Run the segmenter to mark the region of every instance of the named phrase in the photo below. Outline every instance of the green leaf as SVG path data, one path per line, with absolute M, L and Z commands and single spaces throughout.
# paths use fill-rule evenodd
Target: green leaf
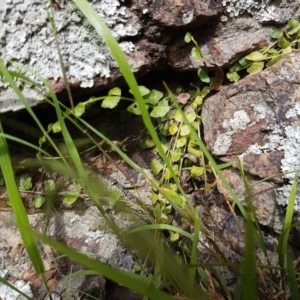
M 20 189 L 26 191 L 30 190 L 32 187 L 32 177 L 28 175 L 25 175 L 20 178 Z
M 282 55 L 285 55 L 293 52 L 293 48 L 290 46 L 287 47 L 283 49 L 282 50 Z
M 176 148 L 180 148 L 185 146 L 187 142 L 187 138 L 185 137 L 181 137 L 177 139 L 175 143 Z
M 278 62 L 281 58 L 280 56 L 278 56 L 271 58 L 271 59 L 266 65 L 266 67 L 268 67 Z
M 70 205 L 71 205 L 76 202 L 76 201 L 78 198 L 80 194 L 80 193 L 76 191 L 71 191 L 73 192 L 68 192 L 66 196 L 64 197 L 63 202 L 64 203 Z
M 300 28 L 300 23 L 298 21 L 294 20 L 290 20 L 289 19 L 288 24 L 291 29 L 292 30 L 288 31 L 288 34 L 290 35 L 297 34 L 295 33 L 299 32 Z
M 197 70 L 197 74 L 200 80 L 205 83 L 210 83 L 211 80 L 207 73 L 207 72 L 204 68 L 200 68 Z
M 191 51 L 191 57 L 194 59 L 198 59 L 202 57 L 202 53 L 200 49 L 196 47 L 193 47 Z
M 247 57 L 243 57 L 239 59 L 238 62 L 240 65 L 240 66 L 244 67 L 248 65 L 250 65 L 248 64 L 252 62 L 248 59 L 245 58 Z
M 164 100 L 160 101 L 153 109 L 150 114 L 151 117 L 155 118 L 159 118 L 163 117 L 170 111 L 171 107 L 170 107 L 168 102 L 165 98 Z
M 275 28 L 271 34 L 271 38 L 275 39 L 279 39 L 283 37 L 283 33 L 284 33 L 282 29 L 280 29 L 276 28 L 276 30 Z
M 179 123 L 183 121 L 183 118 L 182 113 L 179 109 L 177 110 L 176 110 L 173 116 L 173 117 L 175 120 L 175 121 L 179 122 Z
M 153 139 L 149 138 L 145 138 L 145 140 L 144 138 L 140 145 L 143 149 L 146 149 L 151 148 L 155 146 Z
M 267 58 L 265 55 L 258 51 L 255 51 L 251 53 L 245 57 L 247 60 L 254 61 L 258 61 L 263 60 Z
M 38 195 L 34 198 L 33 202 L 33 206 L 38 209 L 41 208 L 44 203 L 45 203 L 46 199 L 45 197 L 41 195 Z
M 52 126 L 52 129 L 53 133 L 57 133 L 61 132 L 61 125 L 59 121 L 55 122 Z
M 128 106 L 127 110 L 132 113 L 136 115 L 141 115 L 141 111 L 137 103 L 135 102 L 133 103 L 129 106 Z
M 120 88 L 116 87 L 109 91 L 108 96 L 105 97 L 101 105 L 102 108 L 105 108 L 112 109 L 116 107 L 121 99 L 121 92 L 122 92 Z
M 173 135 L 177 133 L 178 132 L 178 128 L 177 124 L 173 123 L 174 124 L 171 124 L 168 130 L 171 135 Z
M 288 48 L 286 47 L 290 46 L 290 43 L 286 38 L 282 37 L 278 42 L 278 46 L 283 49 Z
M 182 208 L 185 206 L 185 202 L 186 202 L 184 197 L 178 194 L 177 192 L 170 189 L 169 188 L 161 187 L 160 190 L 161 194 L 165 196 L 170 202 L 170 203 L 174 204 L 179 207 Z
M 151 169 L 154 175 L 158 175 L 163 169 L 163 166 L 160 161 L 156 159 L 152 159 L 151 164 Z
M 171 162 L 173 162 L 173 163 L 178 161 L 180 160 L 182 156 L 182 152 L 178 150 L 174 150 L 170 151 L 170 153 Z
M 84 103 L 82 102 L 81 102 L 77 104 L 74 111 L 74 115 L 77 117 L 81 117 L 85 112 L 86 107 Z
M 196 107 L 201 106 L 203 103 L 203 96 L 198 96 L 200 95 L 196 96 L 196 97 L 193 103 Z
M 180 135 L 182 136 L 186 136 L 190 134 L 190 129 L 188 125 L 183 125 L 180 129 Z
M 178 232 L 172 232 L 171 230 L 170 235 L 170 241 L 173 242 L 174 242 L 178 240 L 180 236 Z
M 237 82 L 240 78 L 239 74 L 236 72 L 230 72 L 226 73 L 226 76 L 228 79 L 229 80 L 232 82 Z
M 151 201 L 153 205 L 158 201 L 158 195 L 155 193 L 151 193 L 150 198 Z
M 194 142 L 190 141 L 188 147 L 188 153 L 189 153 L 197 157 L 201 157 L 203 156 L 203 152 L 201 150 L 194 148 L 197 147 L 198 147 Z
M 276 54 L 275 55 L 279 53 L 277 49 L 273 48 L 271 48 L 267 50 L 267 53 L 272 55 Z
M 196 115 L 195 111 L 191 111 L 187 113 L 186 112 L 186 117 L 187 121 L 191 123 L 197 118 L 197 113 Z
M 204 170 L 204 167 L 194 166 L 192 166 L 191 169 L 191 176 L 194 177 L 199 177 L 203 176 L 205 168 Z
M 164 94 L 160 91 L 154 89 L 152 90 L 151 90 L 149 94 L 145 96 L 144 95 L 145 103 L 153 105 L 153 106 L 156 105 L 163 96 Z
M 185 43 L 190 43 L 192 40 L 192 36 L 190 32 L 187 32 L 185 35 L 184 39 Z
M 300 23 L 299 25 L 288 32 L 289 35 L 293 35 L 299 32 L 300 30 Z
M 44 188 L 46 193 L 50 193 L 54 191 L 56 187 L 55 181 L 53 179 L 50 179 L 46 180 L 44 184 Z
M 232 72 L 237 72 L 243 69 L 245 67 L 243 66 L 238 62 L 237 61 L 234 65 L 229 68 L 229 71 Z
M 178 173 L 178 165 L 174 165 L 173 164 L 172 169 L 171 171 L 168 167 L 166 170 L 164 174 L 163 175 L 163 179 L 168 180 L 170 180 L 172 176 L 171 174 L 173 171 L 176 176 Z
M 295 28 L 299 26 L 300 24 L 297 20 L 292 19 L 291 18 L 288 22 L 289 27 L 291 28 Z
M 248 69 L 247 67 L 247 72 L 250 74 L 258 72 L 262 70 L 263 70 L 264 66 L 264 62 L 254 62 Z
M 202 90 L 201 91 L 200 96 L 204 98 L 206 96 L 210 93 L 210 89 L 209 86 L 204 86 Z
M 150 90 L 144 86 L 138 86 L 138 88 L 140 93 L 143 97 L 149 94 L 150 92 Z M 132 95 L 133 93 L 131 89 L 129 91 Z

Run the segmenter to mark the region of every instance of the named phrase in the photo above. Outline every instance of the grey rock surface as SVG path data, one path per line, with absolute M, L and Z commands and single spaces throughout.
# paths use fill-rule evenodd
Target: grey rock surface
M 252 17 L 260 22 L 277 22 L 281 23 L 287 21 L 293 13 L 294 8 L 298 5 L 297 1 L 285 0 L 286 1 L 274 0 L 245 0 L 237 0 L 233 1 L 229 0 L 222 0 L 222 4 L 226 11 L 229 16 L 234 17 L 238 17 L 238 16 L 246 13 L 251 15 Z
M 47 232 L 50 236 L 79 251 L 119 269 L 131 271 L 133 266 L 133 258 L 120 244 L 117 239 L 105 226 L 105 221 L 95 206 L 91 206 L 82 211 L 74 210 L 64 211 L 57 213 L 50 219 Z M 38 299 L 43 299 L 46 293 L 39 279 L 32 268 L 30 261 L 24 248 L 22 240 L 15 225 L 12 213 L 8 212 L 0 212 L 1 223 L 0 260 L 0 275 L 9 280 L 9 282 L 17 287 L 29 296 Z M 66 292 L 68 284 L 66 281 L 58 281 L 62 274 L 67 275 L 80 269 L 79 266 L 74 265 L 66 259 L 59 258 L 59 254 L 49 247 L 43 245 L 41 248 L 49 286 L 58 294 L 62 296 Z M 72 294 L 77 300 L 82 289 L 86 288 L 84 283 L 87 278 L 84 276 L 77 276 L 72 279 Z M 29 216 L 31 225 L 37 230 L 42 230 L 46 222 L 44 214 L 34 214 Z M 19 299 L 18 294 L 3 284 L 0 284 L 0 299 Z M 103 296 L 105 293 L 105 280 L 98 277 L 97 279 L 99 291 L 102 289 Z M 123 222 L 120 218 L 118 222 Z
M 277 182 L 274 196 L 265 198 L 261 205 L 268 205 L 271 198 L 281 205 L 286 205 L 293 180 L 300 168 L 300 124 L 299 118 L 300 112 L 299 108 L 300 90 L 300 53 L 296 52 L 287 56 L 275 65 L 261 72 L 248 76 L 236 83 L 223 88 L 219 93 L 208 98 L 204 105 L 202 113 L 205 141 L 211 152 L 217 157 L 225 161 L 233 161 L 236 167 L 238 158 L 244 161 L 244 170 L 256 177 L 265 178 L 272 177 L 273 182 Z M 298 191 L 295 207 L 296 211 L 300 212 L 300 194 Z
M 22 1 L 14 1 L 0 0 L 0 54 L 4 62 L 15 61 L 38 73 L 43 77 L 57 82 L 62 76 L 59 60 L 50 24 L 47 18 L 47 11 L 45 7 L 45 2 L 32 0 Z M 116 65 L 103 41 L 91 27 L 82 15 L 78 11 L 72 1 L 68 1 L 60 6 L 55 6 L 55 20 L 58 33 L 58 39 L 67 73 L 67 77 L 70 82 L 78 85 L 82 88 L 94 86 L 93 78 L 97 76 L 105 78 L 112 76 L 111 72 Z M 128 10 L 123 1 L 114 0 L 91 1 L 93 6 L 110 27 L 114 36 L 118 39 L 137 35 L 141 26 L 137 16 Z M 0 81 L 0 100 L 12 99 L 8 93 L 6 84 Z M 24 91 L 28 98 L 42 100 L 43 96 L 32 89 Z M 123 50 L 128 53 L 134 49 L 134 44 L 124 41 L 119 44 Z
M 141 74 L 157 69 L 171 68 L 178 70 L 194 70 L 204 63 L 200 61 L 193 61 L 190 57 L 191 45 L 184 44 L 183 39 L 185 32 L 191 31 L 202 48 L 205 56 L 220 66 L 228 65 L 242 55 L 267 43 L 272 29 L 275 25 L 282 24 L 296 15 L 299 10 L 299 1 L 237 1 L 233 2 L 209 0 L 203 1 L 186 0 L 182 1 L 134 1 L 130 2 L 118 0 L 89 1 L 104 19 L 118 40 L 134 72 Z M 9 68 L 19 70 L 39 82 L 31 73 L 20 65 L 40 74 L 51 82 L 55 92 L 65 91 L 66 85 L 62 78 L 61 68 L 59 64 L 57 51 L 43 2 L 35 0 L 24 0 L 20 1 L 0 0 L 0 54 L 4 62 L 13 61 L 14 65 Z M 53 5 L 55 22 L 58 30 L 58 38 L 69 83 L 75 91 L 95 91 L 108 86 L 120 79 L 121 76 L 114 61 L 102 40 L 75 7 L 72 1 L 56 1 Z M 23 106 L 15 95 L 1 79 L 0 84 L 0 112 L 19 109 Z M 18 84 L 32 106 L 44 100 L 45 88 L 37 88 L 19 81 Z

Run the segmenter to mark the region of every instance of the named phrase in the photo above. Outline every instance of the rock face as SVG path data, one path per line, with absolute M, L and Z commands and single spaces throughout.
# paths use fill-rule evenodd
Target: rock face
M 130 254 L 123 248 L 115 237 L 104 227 L 105 221 L 96 207 L 92 206 L 80 212 L 76 211 L 65 211 L 57 214 L 49 220 L 48 234 L 67 245 L 82 252 L 93 254 L 95 258 L 117 268 L 128 271 L 132 270 L 133 264 L 133 260 Z M 7 279 L 27 295 L 36 299 L 45 299 L 46 293 L 42 285 L 41 279 L 37 276 L 32 267 L 32 265 L 24 249 L 22 240 L 14 224 L 12 213 L 4 212 L 0 212 L 2 228 L 2 236 L 5 236 L 5 241 L 1 240 L 0 247 L 1 260 L 0 275 Z M 83 268 L 78 265 L 74 264 L 69 260 L 65 258 L 59 258 L 57 253 L 52 249 L 44 245 L 41 252 L 46 271 L 45 275 L 50 289 L 63 299 L 67 298 L 66 283 L 61 279 L 62 275 L 68 275 Z M 78 300 L 84 292 L 89 293 L 97 288 L 97 299 L 104 299 L 105 291 L 105 279 L 95 275 L 96 282 L 91 283 L 92 279 L 88 276 L 76 276 L 69 282 L 72 286 L 71 296 Z M 0 295 L 1 299 L 24 299 L 16 292 L 4 285 L 0 284 Z M 44 214 L 35 214 L 29 216 L 32 225 L 36 230 L 41 229 L 45 223 L 45 218 Z
M 275 24 L 281 24 L 296 15 L 300 5 L 295 1 L 246 1 L 219 1 L 213 0 L 199 1 L 193 0 L 141 1 L 104 0 L 100 1 L 89 1 L 106 22 L 118 40 L 127 57 L 134 72 L 141 74 L 157 69 L 171 68 L 178 70 L 193 70 L 201 65 L 201 61 L 193 61 L 190 57 L 191 45 L 184 44 L 183 37 L 187 31 L 192 31 L 207 58 L 220 66 L 228 65 L 243 54 L 267 43 L 270 32 Z M 51 28 L 43 2 L 35 0 L 12 1 L 0 0 L 0 54 L 4 62 L 11 61 L 23 65 L 51 81 L 53 87 L 56 92 L 64 91 L 65 87 Z M 115 82 L 121 78 L 115 63 L 103 42 L 76 8 L 72 1 L 53 1 L 54 17 L 58 32 L 57 36 L 61 50 L 68 80 L 76 96 L 79 89 L 94 92 Z M 22 108 L 18 99 L 5 83 L 0 81 L 0 112 Z M 19 83 L 20 87 L 32 106 L 38 103 L 44 98 L 43 90 Z M 13 68 L 20 70 L 16 63 Z
M 296 52 L 287 56 L 275 65 L 261 72 L 251 75 L 236 83 L 224 88 L 218 93 L 208 98 L 204 105 L 202 113 L 205 141 L 212 154 L 224 161 L 233 161 L 234 166 L 237 166 L 237 159 L 243 160 L 244 170 L 253 176 L 253 178 L 270 179 L 260 191 L 255 190 L 258 195 L 265 192 L 265 197 L 259 201 L 261 205 L 269 206 L 272 201 L 276 204 L 286 205 L 293 180 L 300 168 L 300 88 L 300 54 Z M 300 212 L 300 193 L 298 193 L 295 206 L 296 211 Z M 276 205 L 272 204 L 274 211 L 268 213 L 273 215 L 276 211 Z M 233 176 L 228 176 L 230 182 L 234 181 Z

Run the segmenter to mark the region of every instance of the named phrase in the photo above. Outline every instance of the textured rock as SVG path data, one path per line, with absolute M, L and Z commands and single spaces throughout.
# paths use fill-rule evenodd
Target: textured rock
M 278 182 L 276 192 L 276 202 L 281 205 L 286 205 L 295 173 L 300 169 L 300 92 L 300 54 L 296 52 L 287 56 L 275 65 L 259 73 L 250 75 L 238 82 L 223 88 L 219 93 L 208 98 L 203 107 L 202 116 L 204 128 L 204 137 L 208 147 L 214 155 L 225 161 L 233 161 L 236 167 L 238 158 L 245 162 L 244 169 L 251 174 L 263 178 L 274 176 L 273 181 Z M 298 192 L 295 210 L 300 212 L 300 194 Z
M 51 79 L 56 90 L 60 88 L 55 83 L 63 76 L 59 63 L 57 51 L 47 16 L 44 2 L 35 0 L 19 1 L 10 1 L 0 0 L 0 54 L 5 62 L 12 60 L 25 65 L 47 79 Z M 94 78 L 97 76 L 105 79 L 113 76 L 112 70 L 116 68 L 116 64 L 110 55 L 109 51 L 102 40 L 78 11 L 72 1 L 67 1 L 63 6 L 55 6 L 55 18 L 58 34 L 57 35 L 66 69 L 68 78 L 71 84 L 85 88 L 94 86 Z M 110 27 L 115 37 L 124 39 L 120 44 L 125 53 L 129 53 L 135 49 L 132 42 L 124 40 L 127 37 L 137 36 L 141 26 L 138 17 L 118 0 L 104 0 L 102 1 L 91 1 L 94 7 Z M 25 94 L 31 99 L 42 99 L 43 95 L 32 89 L 25 89 Z M 6 93 L 6 85 L 0 82 L 1 99 L 9 99 L 10 95 Z
M 289 0 L 284 1 L 256 0 L 238 0 L 234 1 L 230 0 L 222 0 L 222 4 L 228 14 L 232 17 L 238 17 L 238 16 L 246 13 L 251 15 L 257 20 L 261 22 L 280 22 L 278 23 L 286 22 L 288 19 L 290 14 L 292 14 L 295 9 L 299 9 L 299 5 L 297 1 Z
M 101 261 L 120 269 L 131 271 L 133 264 L 133 259 L 125 250 L 111 233 L 105 227 L 105 221 L 96 207 L 92 206 L 82 211 L 65 211 L 57 214 L 49 220 L 47 233 L 51 236 L 71 247 L 82 252 L 92 254 Z M 44 299 L 42 294 L 46 293 L 42 287 L 41 283 L 34 271 L 25 250 L 20 236 L 14 224 L 13 215 L 9 212 L 0 212 L 1 219 L 2 237 L 0 244 L 0 274 L 23 291 L 30 296 L 34 295 L 35 299 Z M 43 257 L 49 286 L 57 293 L 62 295 L 66 290 L 66 282 L 59 280 L 61 275 L 78 270 L 79 266 L 74 265 L 66 259 L 58 258 L 58 254 L 55 251 L 44 245 L 42 248 Z M 87 284 L 85 276 L 78 276 L 72 279 L 72 295 L 78 299 L 78 294 Z M 32 226 L 36 229 L 42 230 L 45 223 L 45 216 L 42 214 L 35 214 L 29 216 Z M 4 285 L 0 284 L 0 299 L 17 299 L 17 294 Z M 105 281 L 98 278 L 98 290 L 102 289 L 102 293 L 105 294 L 104 287 Z M 120 219 L 119 222 L 125 222 Z
M 184 44 L 183 37 L 187 30 L 191 31 L 201 46 L 206 57 L 220 66 L 228 65 L 242 55 L 267 43 L 272 26 L 261 24 L 271 20 L 280 24 L 297 15 L 300 4 L 296 1 L 271 1 L 242 1 L 238 6 L 239 1 L 234 2 L 210 0 L 202 1 L 183 0 L 153 1 L 138 1 L 106 0 L 98 1 L 89 1 L 104 19 L 118 40 L 127 57 L 134 72 L 142 75 L 152 70 L 172 67 L 179 70 L 194 70 L 204 63 L 190 59 L 191 45 Z M 49 80 L 56 92 L 64 91 L 66 86 L 63 80 L 54 41 L 43 2 L 35 0 L 12 1 L 8 0 L 0 0 L 0 54 L 6 63 L 10 60 L 24 65 Z M 85 92 L 95 92 L 118 81 L 121 77 L 116 65 L 103 41 L 76 9 L 72 1 L 56 1 L 53 5 L 55 11 L 54 16 L 58 31 L 58 37 L 69 82 L 76 96 L 80 97 Z M 0 112 L 19 109 L 22 107 L 14 93 L 10 91 L 5 83 L 0 80 Z M 35 105 L 44 98 L 43 88 L 34 89 L 29 85 L 19 83 L 30 104 Z M 230 17 L 232 10 L 238 18 Z
M 219 66 L 224 67 L 230 65 L 240 57 L 251 50 L 260 48 L 268 43 L 270 39 L 270 34 L 272 30 L 271 26 L 262 27 L 259 22 L 250 17 L 240 17 L 235 19 L 230 19 L 224 23 L 219 21 L 213 24 L 205 25 L 198 29 L 193 30 L 192 33 L 199 45 L 205 57 Z M 203 61 L 200 59 L 195 60 L 190 56 L 191 46 L 184 45 L 183 36 L 172 43 L 168 48 L 168 62 L 171 67 L 180 70 L 194 70 L 194 69 L 204 65 Z
M 149 11 L 153 19 L 168 27 L 180 27 L 184 25 L 194 26 L 198 26 L 203 23 L 209 19 L 218 15 L 222 11 L 222 7 L 218 1 L 212 0 L 199 1 L 195 0 L 167 0 L 163 1 L 159 0 L 153 0 L 151 8 L 150 6 Z

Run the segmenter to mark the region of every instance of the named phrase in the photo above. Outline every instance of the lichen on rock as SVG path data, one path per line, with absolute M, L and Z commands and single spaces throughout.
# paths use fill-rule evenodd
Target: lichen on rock
M 32 0 L 28 1 L 1 1 L 0 10 L 0 22 L 1 26 L 0 33 L 0 54 L 5 61 L 14 60 L 24 64 L 35 71 L 40 73 L 44 78 L 51 78 L 55 80 L 61 77 L 61 70 L 50 24 L 47 18 L 47 12 L 43 1 Z M 97 75 L 101 77 L 110 77 L 112 69 L 116 67 L 116 65 L 103 41 L 71 1 L 69 1 L 61 8 L 55 10 L 54 16 L 58 34 L 58 38 L 66 69 L 68 78 L 75 77 L 80 82 L 82 87 L 91 87 L 93 83 L 92 79 Z M 124 5 L 123 1 L 113 0 L 106 0 L 98 1 L 92 0 L 91 3 L 95 9 L 104 19 L 114 35 L 117 39 L 129 37 L 137 35 L 140 29 L 140 24 L 134 14 Z M 133 44 L 128 41 L 125 43 L 120 43 L 123 50 L 129 52 L 133 50 Z
M 283 206 L 287 205 L 294 177 L 299 176 L 300 166 L 300 83 L 300 56 L 297 52 L 284 57 L 280 62 L 261 72 L 249 76 L 236 83 L 224 88 L 218 93 L 208 98 L 205 103 L 202 112 L 202 117 L 204 128 L 204 137 L 208 147 L 214 155 L 225 161 L 232 161 L 235 167 L 238 166 L 237 159 L 243 160 L 244 170 L 250 175 L 276 183 L 273 187 L 277 193 L 272 193 L 273 201 Z M 299 184 L 294 210 L 300 213 L 300 199 Z
M 251 15 L 257 20 L 261 22 L 275 22 L 282 23 L 287 21 L 288 15 L 288 11 L 292 8 L 295 3 L 296 2 L 292 0 L 282 1 L 258 0 L 222 0 L 222 4 L 225 10 L 229 15 L 230 17 L 234 18 L 246 13 Z

